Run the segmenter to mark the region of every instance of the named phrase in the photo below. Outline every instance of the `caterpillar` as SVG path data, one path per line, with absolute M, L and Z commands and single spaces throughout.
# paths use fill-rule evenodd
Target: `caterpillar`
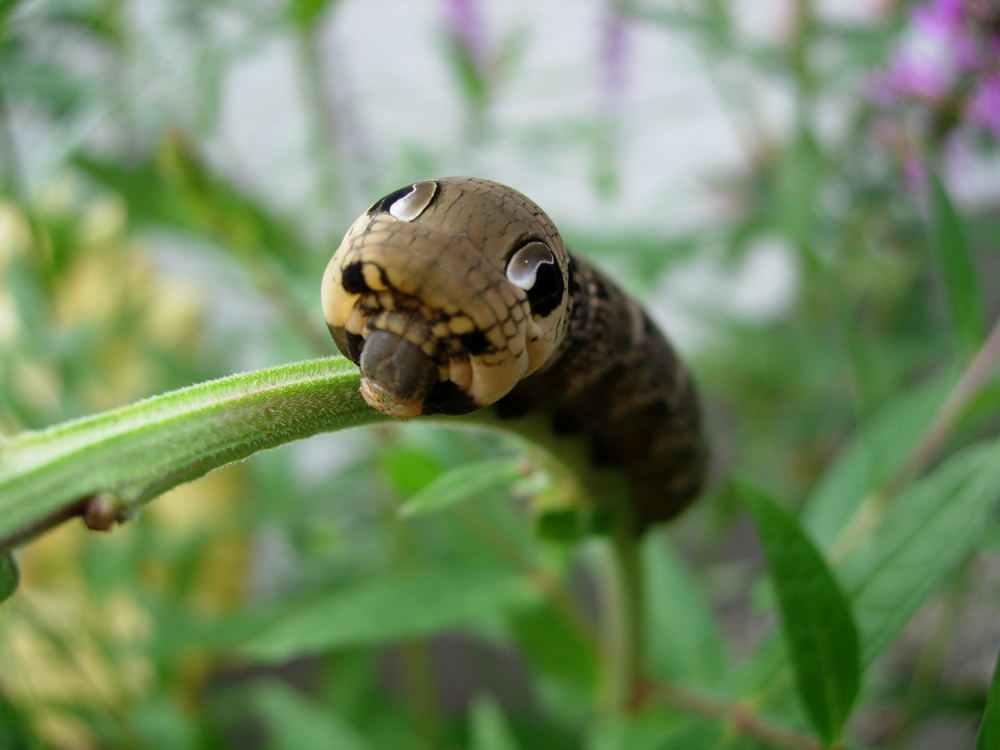
M 510 187 L 480 178 L 450 177 L 409 184 L 381 198 L 351 225 L 324 272 L 321 294 L 325 319 L 338 350 L 361 367 L 361 394 L 370 406 L 400 420 L 423 414 L 461 414 L 490 407 L 501 421 L 537 413 L 556 435 L 577 435 L 586 442 L 590 460 L 597 466 L 621 470 L 635 504 L 632 512 L 640 529 L 674 517 L 695 499 L 704 481 L 707 453 L 697 393 L 686 368 L 645 311 L 592 265 L 567 250 L 553 222 L 534 202 Z

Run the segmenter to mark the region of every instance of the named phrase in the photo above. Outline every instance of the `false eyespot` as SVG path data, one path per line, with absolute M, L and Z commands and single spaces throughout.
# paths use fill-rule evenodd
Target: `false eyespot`
M 438 190 L 438 184 L 434 180 L 415 183 L 395 191 L 383 197 L 369 208 L 368 214 L 386 212 L 395 218 L 402 221 L 411 221 L 420 216 L 433 200 Z
M 550 248 L 544 242 L 533 240 L 523 245 L 511 255 L 506 268 L 506 276 L 509 281 L 527 292 L 533 315 L 545 316 L 552 312 L 560 303 L 564 289 L 563 275 Z

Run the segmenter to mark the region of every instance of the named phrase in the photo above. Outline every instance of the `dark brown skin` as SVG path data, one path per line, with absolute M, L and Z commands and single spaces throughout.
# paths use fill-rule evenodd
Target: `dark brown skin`
M 593 464 L 621 470 L 635 500 L 634 514 L 638 529 L 674 517 L 696 497 L 704 480 L 707 454 L 695 388 L 673 349 L 642 309 L 591 265 L 567 252 L 553 224 L 534 203 L 509 187 L 476 178 L 445 178 L 404 188 L 380 200 L 353 225 L 328 266 L 323 285 L 323 306 L 337 348 L 362 367 L 362 394 L 372 407 L 401 418 L 430 413 L 457 414 L 491 406 L 502 419 L 532 414 L 543 416 L 557 435 L 575 434 L 587 442 Z

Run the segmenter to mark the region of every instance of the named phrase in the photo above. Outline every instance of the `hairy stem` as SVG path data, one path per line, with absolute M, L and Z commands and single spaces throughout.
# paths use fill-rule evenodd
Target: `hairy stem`
M 118 409 L 15 436 L 0 445 L 0 552 L 8 550 L 73 516 L 82 516 L 90 527 L 104 530 L 162 492 L 259 451 L 323 432 L 349 428 L 388 419 L 367 406 L 358 393 L 359 375 L 356 366 L 341 357 L 305 361 L 227 377 L 156 396 Z M 467 424 L 518 434 L 548 450 L 553 470 L 576 478 L 595 496 L 618 497 L 613 473 L 588 466 L 585 444 L 551 435 L 534 417 L 501 421 L 486 409 L 465 416 L 440 419 L 455 426 Z
M 10 548 L 72 516 L 92 512 L 92 506 L 111 507 L 118 518 L 170 488 L 264 449 L 322 432 L 366 424 L 381 419 L 357 394 L 358 374 L 353 364 L 338 357 L 301 362 L 224 378 L 164 394 L 119 409 L 16 436 L 0 446 L 0 552 Z
M 300 362 L 219 379 L 157 396 L 129 406 L 33 432 L 23 433 L 0 445 L 0 553 L 73 516 L 84 516 L 91 528 L 101 528 L 172 487 L 262 450 L 321 432 L 350 428 L 385 419 L 367 407 L 357 392 L 359 377 L 355 365 L 339 357 Z M 785 748 L 812 750 L 821 746 L 811 738 L 788 731 L 752 714 L 740 704 L 731 704 L 661 683 L 647 683 L 643 677 L 643 598 L 639 550 L 625 502 L 609 540 L 611 563 L 605 589 L 606 632 L 603 647 L 569 591 L 548 571 L 523 558 L 514 546 L 508 550 L 548 597 L 578 627 L 588 643 L 603 655 L 606 672 L 605 698 L 610 711 L 634 709 L 644 697 L 656 698 L 694 713 L 728 722 L 735 731 Z M 582 471 L 582 484 L 622 496 L 603 474 L 588 473 L 570 445 L 544 438 L 532 420 L 503 422 L 504 428 L 558 452 L 561 468 Z M 499 426 L 487 409 L 464 417 L 444 420 L 451 425 Z M 493 535 L 488 525 L 476 523 L 489 539 Z M 507 542 L 492 540 L 505 549 Z

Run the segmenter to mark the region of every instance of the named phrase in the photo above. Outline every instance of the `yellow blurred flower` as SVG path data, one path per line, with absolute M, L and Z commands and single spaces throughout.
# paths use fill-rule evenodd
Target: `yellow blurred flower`
M 25 252 L 30 242 L 30 232 L 27 220 L 23 214 L 13 202 L 0 198 L 0 274 L 4 270 L 9 258 Z

